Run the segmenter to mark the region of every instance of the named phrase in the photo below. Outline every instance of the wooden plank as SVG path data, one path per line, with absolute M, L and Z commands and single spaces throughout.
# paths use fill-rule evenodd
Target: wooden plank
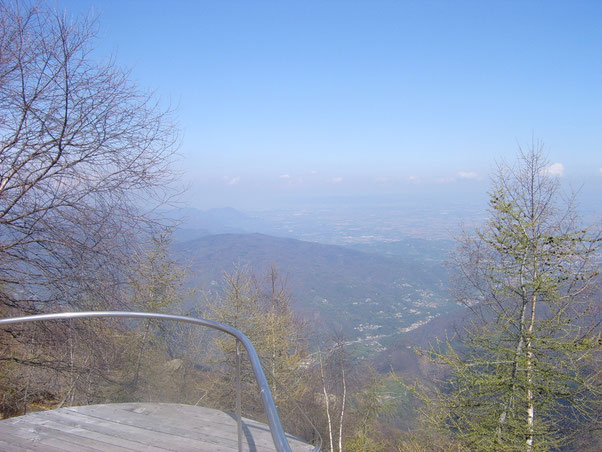
M 40 435 L 40 441 L 44 442 L 44 444 L 49 444 L 48 439 L 52 439 L 52 441 L 60 441 L 61 444 L 66 443 L 66 445 L 60 446 L 67 450 L 86 450 L 83 448 L 88 448 L 88 450 L 97 451 L 107 450 L 109 446 L 113 447 L 116 452 L 127 452 L 132 450 L 113 446 L 109 444 L 76 435 L 66 431 L 59 424 L 59 428 L 53 428 L 48 426 L 48 425 L 37 422 L 30 425 L 35 425 L 35 430 L 36 434 Z M 27 433 L 31 431 L 31 429 L 27 429 Z
M 216 428 L 220 429 L 220 433 L 226 434 L 228 438 L 236 438 L 236 421 L 234 416 L 221 411 L 207 408 L 180 404 L 154 403 L 138 403 L 134 404 L 110 404 L 111 407 L 146 415 L 160 415 L 164 424 L 177 426 L 193 432 L 203 431 L 216 435 Z M 259 446 L 274 450 L 272 437 L 268 426 L 260 422 L 243 417 L 243 429 L 252 435 L 254 443 Z M 312 447 L 292 436 L 287 435 L 292 448 L 303 451 L 312 450 Z
M 78 452 L 97 452 L 102 449 L 92 448 L 65 440 L 65 438 L 58 438 L 41 429 L 36 429 L 32 431 L 31 426 L 23 424 L 17 426 L 13 425 L 13 427 L 10 431 L 10 435 L 14 438 L 21 439 L 23 447 L 34 450 Z M 6 435 L 2 431 L 2 438 L 5 439 Z
M 13 446 L 17 446 L 20 451 L 30 451 L 47 450 L 51 452 L 60 452 L 64 449 L 59 449 L 52 447 L 43 447 L 32 438 L 31 437 L 25 438 L 18 436 L 13 435 L 10 430 L 3 428 L 0 424 L 0 437 L 3 441 L 8 443 Z
M 199 407 L 177 404 L 127 403 L 71 407 L 43 412 L 32 413 L 21 417 L 0 421 L 0 450 L 15 450 L 82 451 L 108 450 L 125 452 L 134 450 L 155 452 L 174 451 L 198 451 L 233 452 L 238 450 L 236 421 L 234 417 L 222 411 Z M 243 417 L 243 444 L 245 450 L 256 452 L 271 452 L 275 450 L 269 429 L 266 425 Z M 293 451 L 306 452 L 312 447 L 290 436 L 289 442 Z
M 84 429 L 73 422 L 57 422 L 45 417 L 37 419 L 31 420 L 31 424 L 36 426 L 36 430 L 41 429 L 47 429 L 59 438 L 65 435 L 72 438 L 73 443 L 87 445 L 105 450 L 109 448 L 113 451 L 118 452 L 136 451 L 141 445 L 141 443 L 137 443 Z M 149 452 L 165 452 L 165 449 L 161 449 L 145 444 L 145 446 Z
M 4 437 L 4 435 L 0 441 L 0 449 L 4 452 L 22 452 L 27 451 L 32 449 L 25 449 L 21 446 L 16 445 L 6 441 Z
M 228 447 L 232 450 L 237 450 L 236 422 L 229 417 L 217 416 L 220 422 L 209 425 L 199 425 L 190 422 L 190 417 L 185 408 L 181 410 L 182 405 L 162 405 L 162 409 L 151 416 L 138 412 L 123 409 L 118 403 L 109 405 L 98 405 L 86 407 L 81 412 L 87 415 L 131 426 L 136 426 L 180 438 L 180 443 L 184 440 L 208 442 Z M 264 437 L 251 437 L 243 436 L 243 442 L 246 444 L 250 443 L 254 445 L 257 452 L 270 452 L 274 450 L 271 434 L 268 438 Z M 156 416 L 159 412 L 162 416 Z
M 192 445 L 190 440 L 187 441 L 183 438 L 179 440 L 171 435 L 167 435 L 161 432 L 150 430 L 144 427 L 115 422 L 113 420 L 100 418 L 81 412 L 74 412 L 67 410 L 53 410 L 53 416 L 64 418 L 69 418 L 81 424 L 82 428 L 89 430 L 140 443 L 138 450 L 146 450 L 144 446 L 149 444 L 162 449 L 171 451 L 188 450 L 214 450 L 217 452 L 230 452 L 234 449 L 223 446 L 217 443 L 203 442 L 198 441 Z
M 110 422 L 103 425 L 95 425 L 95 423 L 86 417 L 71 413 L 67 411 L 58 412 L 59 410 L 44 412 L 44 419 L 54 425 L 61 425 L 65 428 L 70 428 L 77 429 L 77 434 L 89 438 L 96 438 L 101 441 L 117 445 L 123 448 L 128 448 L 132 450 L 139 450 L 143 447 L 152 452 L 164 452 L 169 449 L 157 447 L 157 444 L 149 444 L 147 435 L 135 435 L 130 431 L 124 432 L 119 427 L 115 428 Z

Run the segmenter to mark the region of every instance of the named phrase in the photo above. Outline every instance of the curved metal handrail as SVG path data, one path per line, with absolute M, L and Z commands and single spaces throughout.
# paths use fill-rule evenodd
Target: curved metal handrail
M 207 327 L 224 332 L 233 336 L 237 339 L 238 384 L 240 385 L 240 361 L 239 342 L 243 345 L 248 355 L 259 388 L 273 441 L 278 452 L 291 452 L 286 436 L 282 427 L 276 407 L 258 356 L 250 340 L 240 331 L 228 325 L 218 322 L 204 319 L 167 314 L 121 311 L 89 311 L 87 312 L 69 312 L 46 314 L 0 319 L 0 325 L 51 320 L 57 320 L 106 317 L 137 318 L 178 321 Z M 237 406 L 238 440 L 239 450 L 242 450 L 242 429 L 240 405 L 240 386 L 237 387 Z

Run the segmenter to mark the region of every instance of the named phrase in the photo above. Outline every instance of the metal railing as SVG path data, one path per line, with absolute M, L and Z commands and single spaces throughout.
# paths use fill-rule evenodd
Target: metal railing
M 244 347 L 248 355 L 262 399 L 272 438 L 277 452 L 291 452 L 290 447 L 280 421 L 279 416 L 258 356 L 250 340 L 240 331 L 228 325 L 213 321 L 204 319 L 174 315 L 153 313 L 118 311 L 91 311 L 89 312 L 69 312 L 37 315 L 0 319 L 0 325 L 53 320 L 112 317 L 166 320 L 189 323 L 207 327 L 229 334 L 236 338 L 236 366 L 237 370 L 236 383 L 236 410 L 238 445 L 238 449 L 242 452 L 242 440 L 241 389 L 241 354 L 240 343 Z M 313 450 L 320 450 L 318 446 Z

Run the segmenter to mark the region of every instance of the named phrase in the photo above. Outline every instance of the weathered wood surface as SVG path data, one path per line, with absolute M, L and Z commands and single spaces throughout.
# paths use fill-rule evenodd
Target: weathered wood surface
M 0 421 L 0 450 L 5 451 L 111 451 L 202 451 L 229 452 L 238 451 L 236 416 L 217 410 L 180 404 L 124 403 L 64 408 L 35 413 Z M 252 452 L 275 451 L 269 429 L 265 424 L 243 418 L 243 449 Z M 296 439 L 288 438 L 291 447 L 294 452 L 309 452 L 313 448 Z

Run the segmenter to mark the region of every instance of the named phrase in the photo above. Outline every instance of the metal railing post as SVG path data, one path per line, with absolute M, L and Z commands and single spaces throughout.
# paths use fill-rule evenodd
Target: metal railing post
M 236 410 L 237 426 L 238 444 L 238 448 L 239 452 L 242 452 L 242 428 L 241 405 L 241 394 L 242 390 L 241 385 L 241 358 L 240 341 L 236 339 L 236 380 Z

